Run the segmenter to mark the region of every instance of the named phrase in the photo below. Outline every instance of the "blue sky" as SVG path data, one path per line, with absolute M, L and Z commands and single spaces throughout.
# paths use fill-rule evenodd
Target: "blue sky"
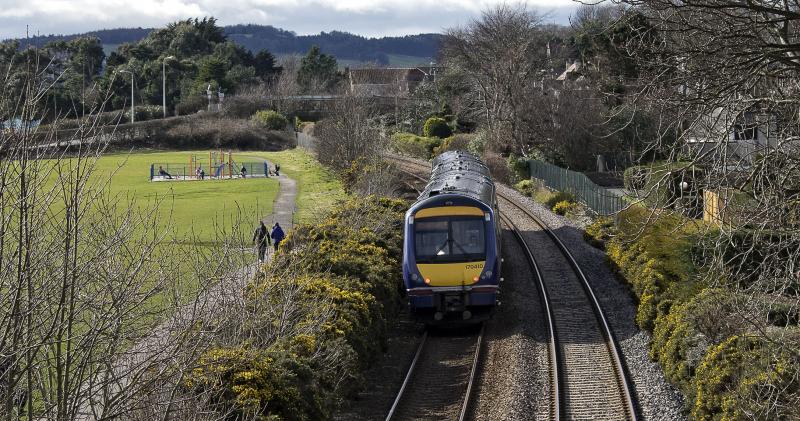
M 224 25 L 243 23 L 267 24 L 304 34 L 317 33 L 321 31 L 341 30 L 368 36 L 388 36 L 442 31 L 446 28 L 462 24 L 479 15 L 483 8 L 503 2 L 491 0 L 279 0 L 0 0 L 0 39 L 24 37 L 27 24 L 32 34 L 69 34 L 116 27 L 158 27 L 172 21 L 193 17 L 214 16 Z M 547 21 L 567 24 L 570 14 L 578 5 L 571 0 L 528 0 L 527 5 L 545 15 Z

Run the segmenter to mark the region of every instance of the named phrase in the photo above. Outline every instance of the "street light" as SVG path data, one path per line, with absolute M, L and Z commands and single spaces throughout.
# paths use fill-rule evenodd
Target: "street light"
M 166 77 L 165 70 L 167 61 L 175 59 L 174 55 L 163 58 L 162 65 L 162 84 L 163 106 L 163 117 L 166 118 L 167 116 L 166 91 Z
M 130 117 L 131 123 L 135 123 L 135 117 L 134 96 L 134 74 L 132 71 L 124 70 L 118 70 L 115 72 L 122 73 L 130 73 L 131 75 L 131 115 Z

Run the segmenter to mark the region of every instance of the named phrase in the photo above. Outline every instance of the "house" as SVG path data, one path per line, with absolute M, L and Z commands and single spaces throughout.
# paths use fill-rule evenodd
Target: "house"
M 689 154 L 693 156 L 703 156 L 715 159 L 723 159 L 728 166 L 743 167 L 748 167 L 759 154 L 767 149 L 775 149 L 778 145 L 778 122 L 776 116 L 761 109 L 760 104 L 743 101 L 724 107 L 718 107 L 708 114 L 695 119 L 683 134 Z

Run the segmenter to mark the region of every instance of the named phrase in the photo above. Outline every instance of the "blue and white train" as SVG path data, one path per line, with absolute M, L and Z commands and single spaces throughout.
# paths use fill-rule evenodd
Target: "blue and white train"
M 404 281 L 412 313 L 429 324 L 442 324 L 456 321 L 470 323 L 485 320 L 491 315 L 498 301 L 501 264 L 500 251 L 500 224 L 494 185 L 487 167 L 474 155 L 461 151 L 450 151 L 442 154 L 433 160 L 430 180 L 418 199 L 407 212 L 405 218 L 403 268 Z

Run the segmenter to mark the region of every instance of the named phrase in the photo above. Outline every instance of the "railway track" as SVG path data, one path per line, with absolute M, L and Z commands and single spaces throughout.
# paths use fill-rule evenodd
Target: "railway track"
M 469 332 L 454 334 L 439 334 L 426 331 L 423 336 L 403 383 L 387 416 L 385 421 L 396 420 L 455 419 L 462 421 L 466 418 L 469 408 L 473 385 L 480 359 L 480 352 L 485 327 L 481 326 L 479 333 Z
M 579 264 L 556 234 L 534 214 L 511 198 L 497 191 L 503 221 L 514 233 L 526 253 L 528 261 L 537 277 L 536 281 L 543 303 L 543 313 L 550 331 L 549 351 L 551 391 L 551 419 L 619 419 L 638 420 L 637 406 L 631 382 L 628 377 L 619 347 L 598 300 Z M 429 167 L 407 158 L 390 156 L 391 160 L 400 163 L 402 171 L 425 181 L 418 173 L 431 171 Z M 515 225 L 508 213 L 516 213 L 523 216 L 525 221 Z M 540 247 L 541 241 L 550 241 L 556 247 Z M 538 236 L 536 245 L 531 243 L 531 236 Z

